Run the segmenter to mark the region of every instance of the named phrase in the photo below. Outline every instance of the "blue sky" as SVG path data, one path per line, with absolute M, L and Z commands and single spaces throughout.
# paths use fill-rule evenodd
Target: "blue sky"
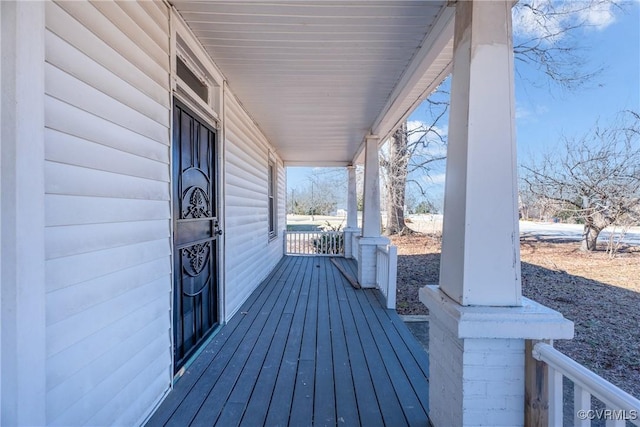
M 582 35 L 591 47 L 589 51 L 590 65 L 603 67 L 603 72 L 583 88 L 570 92 L 555 88 L 551 90 L 536 88 L 521 81 L 516 81 L 516 105 L 518 153 L 522 161 L 529 151 L 534 151 L 557 144 L 561 135 L 569 137 L 582 135 L 599 120 L 605 122 L 613 117 L 617 112 L 627 109 L 638 111 L 640 107 L 640 2 L 634 1 L 623 5 L 624 11 L 617 11 L 606 27 L 594 27 L 583 30 Z
M 640 1 L 635 0 L 622 4 L 622 10 L 614 8 L 591 11 L 588 15 L 581 16 L 591 25 L 580 30 L 577 36 L 583 38 L 582 44 L 587 48 L 582 54 L 588 58 L 588 67 L 603 68 L 601 72 L 587 84 L 576 90 L 565 90 L 557 86 L 544 84 L 532 85 L 530 81 L 544 82 L 544 76 L 532 69 L 518 65 L 520 76 L 516 75 L 516 118 L 518 153 L 518 161 L 522 162 L 533 156 L 558 144 L 563 136 L 577 137 L 585 133 L 598 121 L 605 123 L 610 120 L 619 112 L 626 109 L 640 111 Z M 431 180 L 424 180 L 431 197 L 435 202 L 442 199 L 444 177 L 444 164 L 433 170 Z M 288 168 L 288 188 L 304 185 L 309 168 Z M 532 34 L 537 30 L 528 21 L 526 16 L 515 16 L 514 27 L 520 35 Z M 426 107 L 420 106 L 408 119 L 415 124 L 429 120 Z M 446 133 L 446 119 L 441 130 Z

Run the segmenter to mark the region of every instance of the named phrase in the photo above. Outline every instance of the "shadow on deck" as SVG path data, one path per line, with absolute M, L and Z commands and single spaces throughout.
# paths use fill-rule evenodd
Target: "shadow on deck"
M 232 319 L 205 348 L 177 383 L 147 425 L 290 426 L 379 426 L 428 425 L 428 357 L 394 310 L 383 309 L 375 290 L 354 290 L 327 257 L 285 257 L 268 277 L 256 290 Z

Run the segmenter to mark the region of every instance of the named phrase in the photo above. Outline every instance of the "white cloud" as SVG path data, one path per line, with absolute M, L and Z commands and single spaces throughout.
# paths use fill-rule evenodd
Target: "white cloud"
M 421 139 L 425 134 L 420 130 L 425 130 L 429 128 L 430 124 L 422 121 L 414 120 L 407 122 L 407 128 L 409 135 L 409 143 L 414 143 Z M 433 131 L 443 137 L 446 137 L 448 133 L 448 127 L 434 126 Z M 435 134 L 431 134 L 427 136 L 431 142 L 439 142 L 439 140 Z
M 441 185 L 445 183 L 445 179 L 446 175 L 445 173 L 438 173 L 440 174 L 435 174 L 431 176 L 425 177 L 425 180 L 432 184 L 439 185 Z
M 532 37 L 539 38 L 548 37 L 559 32 L 562 26 L 562 19 L 556 15 L 550 15 L 547 13 L 551 10 L 552 4 L 552 0 L 545 0 L 537 1 L 535 0 L 530 3 L 531 7 L 524 6 L 519 2 L 513 9 L 513 26 L 515 34 L 527 37 Z M 535 11 L 542 11 L 545 19 Z
M 603 30 L 604 29 L 615 22 L 615 16 L 612 10 L 612 4 L 608 3 L 604 4 L 599 4 L 593 7 L 588 9 L 581 12 L 580 17 L 582 19 L 589 25 L 593 26 L 599 30 Z
M 515 34 L 522 37 L 545 38 L 550 42 L 564 37 L 563 28 L 582 23 L 588 27 L 602 30 L 615 22 L 615 15 L 613 11 L 613 6 L 610 2 L 598 0 L 576 0 L 572 1 L 560 0 L 533 0 L 529 2 L 520 2 L 513 9 L 513 26 Z
M 516 109 L 515 116 L 516 120 L 525 121 L 525 122 L 529 121 L 538 122 L 539 117 L 543 115 L 549 111 L 548 107 L 544 105 L 536 105 L 533 107 L 527 107 L 517 104 Z
M 525 119 L 531 116 L 532 112 L 528 109 L 524 107 L 517 105 L 516 107 L 515 118 L 519 120 Z

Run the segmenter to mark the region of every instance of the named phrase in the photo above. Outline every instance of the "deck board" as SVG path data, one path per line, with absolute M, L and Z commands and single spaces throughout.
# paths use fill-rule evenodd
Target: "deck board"
M 333 365 L 333 377 L 339 379 L 338 385 L 335 389 L 335 401 L 336 416 L 339 423 L 346 426 L 357 425 L 360 423 L 351 366 L 347 349 L 347 338 L 345 332 L 342 314 L 340 310 L 338 292 L 336 288 L 340 286 L 344 286 L 342 274 L 333 268 L 329 277 L 336 285 L 329 287 L 328 297 L 329 307 L 329 315 L 331 334 Z
M 366 299 L 365 293 L 372 291 L 362 290 L 360 292 L 347 294 L 356 322 L 356 327 L 364 353 L 367 366 L 371 376 L 374 389 L 383 418 L 385 425 L 392 426 L 403 426 L 408 424 L 397 396 L 394 391 L 389 374 L 374 340 L 374 331 L 378 334 L 382 332 L 378 329 L 371 330 L 375 323 L 375 319 L 371 319 L 367 318 L 361 305 L 361 297 Z
M 372 379 L 368 369 L 364 352 L 356 326 L 356 319 L 352 310 L 350 304 L 347 294 L 351 293 L 351 286 L 346 284 L 346 279 L 342 279 L 343 286 L 336 286 L 346 340 L 348 359 L 351 369 L 360 420 L 360 425 L 367 426 L 384 426 L 382 415 L 374 389 Z
M 265 425 L 274 425 L 282 426 L 287 425 L 289 419 L 297 371 L 304 326 L 304 321 L 311 283 L 313 270 L 311 267 L 314 260 L 311 258 L 304 257 L 305 263 L 304 275 L 301 283 L 300 290 L 299 302 L 296 306 L 291 328 L 288 335 L 283 360 L 278 373 L 271 400 L 273 404 L 269 406 Z M 248 426 L 261 424 L 246 424 Z
M 335 402 L 335 388 L 333 370 L 333 354 L 331 336 L 332 332 L 330 327 L 329 304 L 328 290 L 333 286 L 318 286 L 318 301 L 317 324 L 315 383 L 314 398 L 314 419 L 316 424 L 325 425 L 336 425 Z M 319 270 L 319 283 L 329 283 L 328 277 L 334 266 L 330 263 L 324 263 Z
M 258 287 L 231 321 L 221 329 L 176 383 L 174 388 L 147 424 L 151 426 L 173 425 L 188 426 L 208 425 L 231 426 L 296 426 L 300 425 L 337 426 L 428 425 L 428 357 L 394 311 L 385 309 L 374 291 L 354 289 L 327 257 L 285 257 L 263 283 Z M 353 269 L 348 260 L 341 260 L 343 264 Z

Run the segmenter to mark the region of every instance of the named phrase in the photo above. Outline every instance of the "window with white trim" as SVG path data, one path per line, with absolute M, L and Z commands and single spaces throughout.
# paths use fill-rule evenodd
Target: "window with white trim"
M 272 239 L 277 236 L 277 170 L 276 163 L 270 159 L 268 163 L 268 222 L 269 238 Z

